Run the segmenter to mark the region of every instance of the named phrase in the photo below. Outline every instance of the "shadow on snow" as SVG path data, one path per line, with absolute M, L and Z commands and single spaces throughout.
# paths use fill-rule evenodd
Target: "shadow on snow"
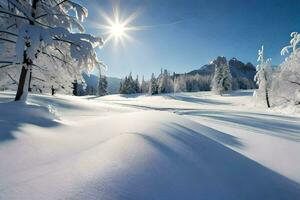
M 42 106 L 25 104 L 21 102 L 8 102 L 6 103 L 0 103 L 0 113 L 1 111 L 0 120 L 0 143 L 3 142 L 15 139 L 14 132 L 19 131 L 20 127 L 26 124 L 30 124 L 35 125 L 41 127 L 52 127 L 60 125 L 58 122 L 54 121 L 55 117 L 53 114 L 51 114 L 47 108 Z

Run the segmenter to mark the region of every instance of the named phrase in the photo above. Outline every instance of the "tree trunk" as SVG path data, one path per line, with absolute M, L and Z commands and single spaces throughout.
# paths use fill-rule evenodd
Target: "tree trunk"
M 270 106 L 269 97 L 268 90 L 267 87 L 265 93 L 266 91 L 266 100 L 268 108 L 270 108 Z
M 267 107 L 270 108 L 269 96 L 268 91 L 268 81 L 267 74 L 265 70 L 262 71 L 264 71 L 265 85 L 265 95 L 266 99 Z
M 32 90 L 31 86 L 32 74 L 32 68 L 30 68 L 29 79 L 28 87 L 28 91 L 31 92 Z
M 30 90 L 30 84 L 28 79 L 27 81 L 27 77 L 28 69 L 30 69 L 30 80 L 31 78 L 31 71 L 32 61 L 28 59 L 25 50 L 24 53 L 23 64 L 20 76 L 19 81 L 18 87 L 15 99 L 15 101 L 25 100 L 26 102 L 27 96 L 23 98 L 21 97 L 24 95 L 24 91 L 25 91 L 27 95 L 29 88 Z M 33 0 L 32 5 L 31 15 L 34 19 L 35 17 L 35 13 L 37 6 L 37 4 L 39 0 Z M 29 23 L 30 25 L 34 25 L 34 21 L 30 20 Z M 28 47 L 26 48 L 30 47 L 30 44 L 24 44 Z M 26 91 L 24 90 L 25 88 L 26 90 Z
M 15 101 L 17 101 L 21 100 L 21 98 L 23 94 L 24 89 L 26 81 L 26 80 L 28 69 L 25 68 L 25 66 L 22 66 L 22 68 L 21 75 L 20 75 L 18 87 L 15 99 Z M 26 89 L 27 91 L 27 86 Z

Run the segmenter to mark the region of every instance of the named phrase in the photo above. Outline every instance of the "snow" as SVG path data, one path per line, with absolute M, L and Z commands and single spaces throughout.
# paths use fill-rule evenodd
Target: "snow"
M 238 91 L 222 96 L 215 95 L 211 92 L 183 93 L 151 96 L 145 95 L 111 95 L 98 98 L 91 96 L 84 97 L 35 95 L 29 95 L 27 104 L 10 102 L 14 96 L 14 92 L 0 92 L 0 199 L 134 199 L 300 199 L 300 160 L 299 156 L 300 146 L 300 116 L 281 113 L 263 108 L 254 107 L 252 91 Z

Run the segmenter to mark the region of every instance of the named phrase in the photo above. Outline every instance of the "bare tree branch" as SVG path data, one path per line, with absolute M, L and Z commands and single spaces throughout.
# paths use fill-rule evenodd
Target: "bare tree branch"
M 15 83 L 13 84 L 18 84 L 18 80 L 17 82 L 7 71 L 6 73 L 10 79 Z
M 0 66 L 0 68 L 4 68 L 12 65 L 14 64 L 8 64 Z
M 64 0 L 62 1 L 53 7 L 56 7 L 70 0 Z
M 300 82 L 293 81 L 289 81 L 289 82 L 300 86 Z
M 46 81 L 42 79 L 37 77 L 33 77 L 31 78 L 39 81 L 44 82 Z
M 20 15 L 15 14 L 1 8 L 0 9 L 0 13 L 8 14 L 8 15 L 23 19 L 28 20 L 30 20 L 28 18 Z
M 38 65 L 34 64 L 32 64 L 32 66 L 40 69 L 45 71 L 49 71 L 43 68 Z
M 7 34 L 18 37 L 18 34 L 13 33 L 8 31 L 2 30 L 0 30 L 0 33 L 4 33 Z
M 9 39 L 4 38 L 0 38 L 0 40 L 1 40 L 8 42 L 16 44 L 15 43 L 17 42 Z

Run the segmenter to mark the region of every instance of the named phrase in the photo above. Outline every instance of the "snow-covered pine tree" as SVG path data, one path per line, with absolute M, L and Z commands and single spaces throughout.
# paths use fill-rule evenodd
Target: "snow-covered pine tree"
M 226 62 L 226 60 L 224 61 L 223 57 L 219 57 L 214 61 L 213 62 L 215 66 L 215 70 L 214 75 L 212 81 L 212 91 L 213 91 L 218 94 L 221 94 L 223 92 L 223 88 L 222 84 L 223 80 L 222 65 L 223 67 L 224 62 Z
M 128 86 L 128 79 L 126 75 L 125 78 L 121 80 L 120 85 L 119 93 L 122 94 L 126 94 Z
M 3 51 L 14 49 L 9 56 L 1 57 L 1 68 L 12 67 L 17 67 L 21 72 L 19 78 L 17 91 L 15 101 L 22 100 L 26 101 L 30 77 L 30 72 L 33 67 L 43 69 L 39 64 L 44 62 L 46 58 L 52 62 L 58 62 L 63 63 L 56 65 L 60 67 L 56 70 L 53 65 L 47 65 L 47 70 L 41 72 L 45 77 L 61 75 L 61 78 L 65 78 L 59 72 L 73 73 L 79 71 L 81 67 L 85 67 L 88 71 L 97 65 L 101 65 L 94 50 L 97 47 L 103 44 L 102 38 L 83 33 L 84 29 L 81 23 L 88 13 L 86 8 L 71 0 L 24 0 L 20 1 L 16 0 L 2 0 L 0 3 L 0 42 L 5 43 Z M 75 11 L 75 17 L 69 13 Z M 74 65 L 75 61 L 78 64 Z
M 223 65 L 223 85 L 224 91 L 231 91 L 232 89 L 232 77 L 229 66 L 226 60 L 225 65 Z M 227 59 L 224 56 L 225 60 Z
M 132 73 L 130 73 L 127 80 L 128 81 L 127 86 L 127 94 L 135 94 L 136 92 L 136 85 L 134 80 L 132 76 Z
M 73 91 L 72 92 L 74 96 L 82 96 L 86 94 L 86 89 L 83 83 L 78 81 L 79 80 L 74 80 L 74 82 L 72 82 L 73 88 L 72 86 Z
M 260 63 L 257 66 L 257 70 L 254 80 L 257 84 L 258 85 L 258 89 L 255 91 L 254 95 L 257 99 L 266 101 L 267 107 L 270 108 L 270 94 L 271 80 L 272 74 L 271 63 L 271 59 L 269 59 L 265 60 L 264 55 L 264 48 L 263 45 L 259 51 L 258 49 L 258 57 L 257 61 Z
M 141 86 L 140 87 L 141 93 L 148 93 L 149 89 L 149 87 L 147 83 L 144 79 L 144 75 L 142 78 Z
M 169 93 L 173 92 L 173 82 L 168 71 L 166 70 L 162 70 L 162 71 L 159 77 L 158 78 L 158 93 Z
M 136 80 L 133 80 L 131 72 L 129 75 L 125 77 L 124 81 L 121 81 L 120 86 L 119 93 L 122 94 L 133 94 L 137 93 L 137 89 L 138 89 L 136 84 Z
M 98 84 L 98 92 L 97 90 L 98 96 L 104 96 L 108 94 L 107 89 L 108 84 L 107 81 L 107 77 L 104 75 L 103 75 L 100 73 Z
M 187 91 L 186 88 L 187 90 L 186 85 L 186 77 L 187 79 L 186 75 L 177 75 L 179 76 L 175 76 L 174 81 L 174 90 L 175 94 L 177 92 L 183 92 Z
M 158 94 L 158 90 L 157 79 L 155 77 L 154 73 L 152 73 L 151 78 L 149 84 L 149 94 L 151 95 Z
M 121 79 L 119 88 L 118 92 L 119 90 L 119 94 L 122 94 L 123 92 L 123 83 L 124 85 L 123 79 Z
M 135 85 L 135 91 L 136 93 L 140 93 L 141 92 L 140 89 L 140 85 L 138 75 L 136 77 L 134 87 Z
M 232 82 L 232 78 L 228 64 L 226 58 L 222 56 L 218 56 L 216 60 L 213 61 L 213 62 L 215 66 L 215 72 L 212 81 L 212 90 L 217 94 L 221 94 L 225 92 L 226 91 L 230 91 L 232 86 L 231 84 Z
M 72 92 L 74 96 L 78 96 L 78 81 L 76 80 L 75 79 L 73 83 L 72 81 L 73 89 L 73 91 Z

